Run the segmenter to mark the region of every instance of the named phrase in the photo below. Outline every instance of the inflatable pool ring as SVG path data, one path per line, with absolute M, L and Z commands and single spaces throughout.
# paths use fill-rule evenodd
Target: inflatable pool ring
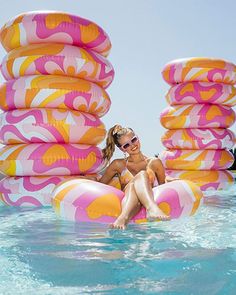
M 62 12 L 50 11 L 34 11 L 21 14 L 13 18 L 2 27 L 0 33 L 0 39 L 3 46 L 7 51 L 23 46 L 35 43 L 59 43 L 68 44 L 76 46 L 88 48 L 93 50 L 107 57 L 111 47 L 111 43 L 107 34 L 103 29 L 93 22 L 89 20 L 70 14 Z
M 48 108 L 71 109 L 90 113 L 101 117 L 107 113 L 111 104 L 110 98 L 105 90 L 96 84 L 85 80 L 76 78 L 52 75 L 35 75 L 31 76 L 22 77 L 8 81 L 0 85 L 0 109 L 7 111 L 15 109 L 30 108 Z
M 0 203 L 10 206 L 19 207 L 45 207 L 52 206 L 51 201 L 52 192 L 56 185 L 63 181 L 77 178 L 74 176 L 26 176 L 24 177 L 6 177 L 0 181 Z M 79 179 L 83 176 L 78 176 Z M 91 177 L 91 175 L 88 176 Z
M 177 129 L 167 130 L 161 139 L 163 145 L 168 149 L 201 149 L 199 150 L 208 149 L 230 149 L 234 146 L 236 138 L 233 132 L 228 129 L 220 128 L 200 128 L 202 129 L 195 128 L 193 129 L 189 128 L 184 129 Z
M 172 105 L 195 104 L 202 104 L 206 103 L 215 104 L 219 104 L 228 106 L 232 107 L 236 105 L 236 88 L 232 85 L 220 83 L 210 82 L 185 82 L 172 86 L 169 90 L 166 95 L 166 99 L 168 104 Z
M 6 177 L 0 180 L 0 204 L 2 204 L 15 207 L 52 207 L 51 197 L 52 199 L 52 192 L 56 186 L 61 182 L 66 180 L 77 179 L 92 179 L 97 180 L 102 176 L 98 174 L 89 174 L 91 175 L 77 176 L 14 176 Z M 117 188 L 118 189 L 122 189 L 118 177 L 114 177 L 109 183 L 109 185 Z
M 177 178 L 181 179 L 190 180 L 199 186 L 202 191 L 215 190 L 223 190 L 227 189 L 234 184 L 234 180 L 233 176 L 231 172 L 227 170 L 207 170 L 195 171 L 173 170 L 166 170 L 166 175 L 167 175 L 173 178 Z
M 227 150 L 169 150 L 167 151 L 163 151 L 159 156 L 165 168 L 169 169 L 178 170 L 223 170 L 228 168 L 234 163 L 234 158 L 232 154 Z
M 93 174 L 101 171 L 104 167 L 104 162 L 101 149 L 95 146 L 76 144 L 69 144 L 33 143 L 31 144 L 21 144 L 4 146 L 4 147 L 0 149 L 0 172 L 5 175 L 12 176 L 33 176 L 42 175 L 46 176 L 55 175 L 78 175 Z
M 200 58 L 190 58 L 178 59 L 166 64 L 162 72 L 162 75 L 164 79 L 168 84 L 173 85 L 180 83 L 193 81 L 210 82 L 224 83 L 234 85 L 236 82 L 236 66 L 232 63 L 228 61 L 220 59 L 208 58 Z
M 0 181 L 0 201 L 7 205 L 12 206 L 36 207 L 43 206 L 51 206 L 51 194 L 56 185 L 63 181 L 73 178 L 74 180 L 75 176 L 26 176 L 24 177 L 6 177 Z
M 232 108 L 225 106 L 209 104 L 191 104 L 187 105 L 180 105 L 170 106 L 166 108 L 161 112 L 160 119 L 162 126 L 168 129 L 196 128 L 227 128 L 234 124 L 235 120 L 235 113 Z
M 105 127 L 99 118 L 91 114 L 71 110 L 59 109 L 38 109 L 24 109 L 14 110 L 0 114 L 0 142 L 4 144 L 29 143 L 76 143 L 92 145 L 96 145 L 102 142 L 105 137 L 106 133 Z
M 102 87 L 107 88 L 113 80 L 114 76 L 114 71 L 110 62 L 105 58 L 94 52 L 73 46 L 60 44 L 35 44 L 15 49 L 8 53 L 3 60 L 1 67 L 2 74 L 6 80 L 18 78 L 22 76 L 37 75 L 41 74 L 44 75 L 55 75 L 66 76 L 84 79 L 96 83 Z
M 89 180 L 80 180 L 76 179 L 60 183 L 54 190 L 52 196 L 52 203 L 57 214 L 63 218 L 66 219 L 78 222 L 92 222 L 109 223 L 114 222 L 121 212 L 121 202 L 125 193 L 111 186 Z M 198 208 L 202 197 L 202 192 L 193 182 L 180 180 L 164 184 L 153 189 L 155 201 L 164 213 L 170 215 L 171 218 L 178 218 L 184 216 L 189 216 L 194 214 Z M 146 213 L 143 208 L 131 221 L 136 223 L 147 222 Z

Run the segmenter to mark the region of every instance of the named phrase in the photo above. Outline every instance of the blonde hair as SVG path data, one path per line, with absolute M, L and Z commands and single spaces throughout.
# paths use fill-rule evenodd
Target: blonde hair
M 117 124 L 108 130 L 106 141 L 106 145 L 104 149 L 102 150 L 103 156 L 103 157 L 108 163 L 111 158 L 115 150 L 115 146 L 120 147 L 119 139 L 124 135 L 131 131 L 133 131 L 133 129 L 128 127 L 122 127 L 121 125 Z

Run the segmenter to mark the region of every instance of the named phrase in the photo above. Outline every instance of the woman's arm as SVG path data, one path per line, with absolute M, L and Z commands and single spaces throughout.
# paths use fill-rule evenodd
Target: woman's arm
M 166 177 L 165 174 L 165 170 L 163 165 L 160 159 L 156 158 L 150 160 L 147 166 L 147 169 L 146 169 L 149 176 L 149 179 L 152 184 L 154 183 L 155 177 L 157 178 L 159 185 L 164 184 L 165 182 Z
M 117 173 L 120 173 L 121 169 L 121 160 L 117 159 L 115 160 L 113 160 L 109 166 L 106 169 L 103 175 L 99 180 L 99 182 L 101 182 L 105 184 L 108 184 Z

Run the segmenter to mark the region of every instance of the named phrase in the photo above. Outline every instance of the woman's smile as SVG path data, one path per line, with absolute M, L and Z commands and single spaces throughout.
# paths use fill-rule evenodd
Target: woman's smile
M 136 151 L 138 148 L 138 146 L 134 146 L 136 147 L 131 148 L 131 151 Z

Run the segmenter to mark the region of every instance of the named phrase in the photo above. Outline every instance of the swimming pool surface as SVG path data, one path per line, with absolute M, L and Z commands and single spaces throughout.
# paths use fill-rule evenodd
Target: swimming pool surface
M 140 225 L 130 225 L 126 231 L 112 230 L 108 229 L 107 225 L 88 223 L 76 224 L 58 219 L 51 208 L 31 209 L 22 209 L 0 206 L 0 294 L 106 294 L 199 294 L 203 295 L 220 294 L 236 294 L 236 184 L 231 189 L 227 191 L 208 194 L 204 199 L 204 203 L 196 215 L 192 217 L 168 222 L 151 223 Z

